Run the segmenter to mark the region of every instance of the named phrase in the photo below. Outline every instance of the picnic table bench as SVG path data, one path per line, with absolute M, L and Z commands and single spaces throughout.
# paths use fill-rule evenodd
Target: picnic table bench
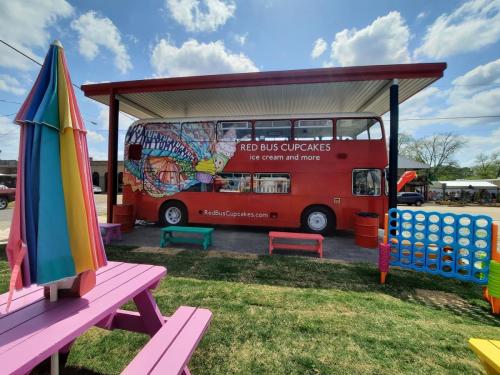
M 202 245 L 204 250 L 205 250 L 212 245 L 212 234 L 214 230 L 213 228 L 201 227 L 172 226 L 171 226 L 161 228 L 161 236 L 160 247 L 164 247 L 171 243 L 191 243 L 198 244 Z M 191 236 L 174 236 L 174 233 L 178 233 L 187 234 Z
M 304 233 L 288 232 L 284 232 L 271 231 L 269 234 L 269 253 L 271 256 L 275 249 L 282 249 L 293 250 L 310 251 L 318 253 L 321 259 L 323 256 L 323 241 L 324 237 L 318 234 Z M 312 241 L 312 244 L 294 243 L 279 241 L 284 239 L 287 240 L 301 240 Z
M 482 364 L 486 371 L 490 375 L 500 375 L 500 340 L 491 340 L 471 338 L 469 341 L 471 347 L 476 354 L 480 359 Z
M 15 293 L 9 313 L 5 312 L 7 294 L 0 295 L 0 361 L 2 374 L 27 374 L 37 365 L 58 351 L 67 352 L 75 340 L 83 333 L 94 326 L 106 329 L 119 329 L 149 334 L 152 338 L 132 362 L 126 372 L 140 374 L 155 373 L 156 369 L 161 370 L 165 374 L 190 374 L 186 366 L 199 341 L 208 327 L 211 315 L 209 310 L 186 307 L 180 307 L 170 319 L 162 315 L 151 293 L 165 275 L 166 269 L 160 266 L 114 262 L 109 262 L 107 266 L 97 270 L 96 287 L 81 298 L 62 298 L 55 302 L 51 302 L 44 297 L 43 287 L 33 286 Z M 119 308 L 132 299 L 137 307 L 137 312 L 127 311 Z
M 113 239 L 120 240 L 122 239 L 121 230 L 121 224 L 115 223 L 99 223 L 99 228 L 100 228 L 104 244 L 108 245 L 109 244 L 110 244 Z

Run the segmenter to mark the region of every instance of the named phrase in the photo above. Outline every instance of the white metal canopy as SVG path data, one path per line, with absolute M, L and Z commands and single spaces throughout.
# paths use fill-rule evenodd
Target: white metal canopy
M 400 104 L 441 77 L 447 64 L 441 63 L 433 64 L 415 64 L 330 68 L 275 72 L 266 72 L 153 79 L 139 81 L 119 82 L 85 85 L 81 87 L 85 95 L 105 105 L 109 105 L 111 94 L 120 101 L 120 110 L 140 119 L 154 118 L 225 116 L 242 116 L 345 112 L 371 112 L 381 116 L 389 110 L 389 88 L 394 79 L 398 79 Z

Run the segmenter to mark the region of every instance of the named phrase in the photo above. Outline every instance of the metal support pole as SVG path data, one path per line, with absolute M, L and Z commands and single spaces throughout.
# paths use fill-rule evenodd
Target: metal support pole
M 389 208 L 397 208 L 397 201 L 398 157 L 398 143 L 399 121 L 399 87 L 398 80 L 394 79 L 390 88 L 390 134 L 389 157 Z
M 119 100 L 115 98 L 114 93 L 111 93 L 109 101 L 109 125 L 108 152 L 107 199 L 107 222 L 111 224 L 113 215 L 113 205 L 115 205 L 117 201 L 117 158 L 118 150 L 119 106 Z

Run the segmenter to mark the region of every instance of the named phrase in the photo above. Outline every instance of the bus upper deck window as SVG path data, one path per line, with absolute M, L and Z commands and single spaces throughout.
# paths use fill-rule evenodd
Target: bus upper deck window
M 255 121 L 255 141 L 291 141 L 291 120 L 265 120 L 263 121 Z
M 250 122 L 219 122 L 217 125 L 217 140 L 222 142 L 227 141 L 231 142 L 238 141 L 236 142 L 247 141 L 251 141 L 252 137 L 252 126 Z
M 382 174 L 379 169 L 354 169 L 352 173 L 352 195 L 369 196 L 381 196 L 381 182 Z
M 182 131 L 182 139 L 188 142 L 208 142 L 214 139 L 215 135 L 215 126 L 213 122 L 190 122 L 188 123 L 183 123 L 181 133 Z
M 378 140 L 382 139 L 382 131 L 380 122 L 376 119 L 370 118 L 358 118 L 354 119 L 338 119 L 336 123 L 336 140 Z
M 311 140 L 328 141 L 333 139 L 333 124 L 332 120 L 324 119 L 309 119 L 307 120 L 301 120 L 297 121 L 295 126 L 294 133 L 294 140 Z

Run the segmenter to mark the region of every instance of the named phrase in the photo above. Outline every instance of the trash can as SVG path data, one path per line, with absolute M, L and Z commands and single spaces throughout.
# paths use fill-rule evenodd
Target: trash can
M 112 222 L 115 223 L 121 224 L 121 232 L 125 233 L 130 232 L 134 229 L 135 220 L 133 212 L 133 205 L 125 204 L 119 204 L 113 206 L 113 213 Z
M 360 212 L 356 214 L 355 221 L 355 242 L 358 246 L 366 248 L 378 248 L 378 237 L 379 219 L 379 215 L 375 213 L 369 212 Z

